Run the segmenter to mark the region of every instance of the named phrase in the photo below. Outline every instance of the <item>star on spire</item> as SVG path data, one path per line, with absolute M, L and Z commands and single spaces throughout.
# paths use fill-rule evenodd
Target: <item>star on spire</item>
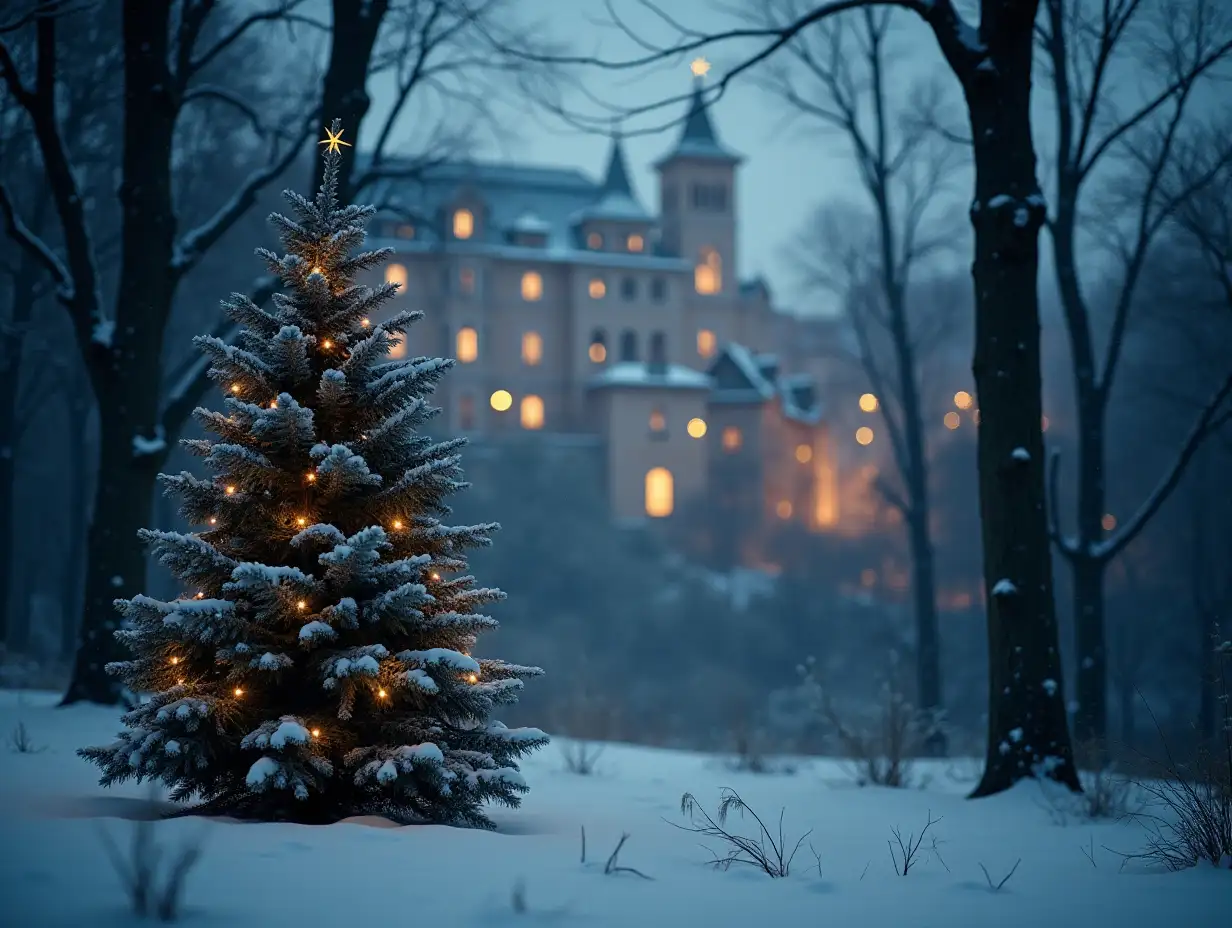
M 340 128 L 335 131 L 329 127 L 326 127 L 327 139 L 320 140 L 319 144 L 327 146 L 327 152 L 332 153 L 340 153 L 340 146 L 352 147 L 350 143 L 343 141 L 341 137 L 344 130 Z
M 698 57 L 691 62 L 690 69 L 694 77 L 699 79 L 704 78 L 709 71 L 711 67 L 710 63 L 703 57 Z

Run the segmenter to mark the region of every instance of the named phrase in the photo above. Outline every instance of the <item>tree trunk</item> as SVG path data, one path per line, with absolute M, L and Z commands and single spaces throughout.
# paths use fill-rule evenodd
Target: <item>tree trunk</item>
M 100 417 L 99 468 L 87 545 L 87 566 L 79 648 L 72 677 L 62 705 L 84 700 L 113 705 L 121 699 L 121 685 L 104 671 L 106 663 L 124 656 L 113 634 L 118 622 L 113 600 L 138 594 L 144 589 L 146 558 L 136 532 L 149 524 L 155 477 L 165 454 L 141 454 L 134 445 L 134 438 L 158 436 L 161 377 L 161 345 L 177 282 L 172 264 L 175 229 L 171 182 L 171 156 L 177 107 L 168 66 L 169 4 L 155 0 L 134 0 L 124 5 L 125 110 L 122 179 L 118 195 L 122 208 L 121 263 L 111 344 L 99 345 L 90 369 Z
M 1127 679 L 1120 685 L 1120 702 L 1122 741 L 1122 747 L 1128 751 L 1134 750 L 1136 739 L 1136 690 L 1131 679 Z
M 939 723 L 944 706 L 939 635 L 935 593 L 935 558 L 929 530 L 927 499 L 923 497 L 924 511 L 922 515 L 914 512 L 909 520 L 909 544 L 912 561 L 913 602 L 917 629 L 917 678 L 920 708 L 927 713 L 934 714 Z M 938 725 L 925 739 L 924 748 L 928 756 L 943 757 L 947 752 L 947 739 L 942 726 Z
M 79 645 L 79 618 L 82 608 L 82 592 L 86 562 L 86 540 L 91 522 L 89 509 L 91 475 L 86 464 L 91 458 L 89 427 L 90 423 L 91 404 L 86 385 L 82 384 L 78 395 L 70 398 L 70 407 L 74 446 L 69 519 L 70 540 L 64 570 L 64 599 L 60 646 L 62 657 L 71 659 Z
M 32 316 L 35 290 L 43 271 L 23 248 L 17 270 L 12 280 L 9 330 L 0 345 L 0 467 L 0 645 L 5 644 L 17 623 L 13 621 L 14 521 L 15 504 L 14 493 L 16 468 L 18 404 L 21 389 L 25 342 Z M 44 193 L 37 197 L 29 227 L 37 234 L 42 234 L 51 201 Z
M 1106 750 L 1107 730 L 1107 655 L 1104 637 L 1105 595 L 1104 585 L 1105 561 L 1080 555 L 1072 559 L 1073 606 L 1074 610 L 1077 708 L 1074 719 L 1074 741 L 1102 756 Z
M 1080 790 L 1067 726 L 1045 509 L 1038 301 L 1039 231 L 1046 216 L 1038 184 L 1030 118 L 1034 4 L 984 4 L 980 34 L 987 47 L 987 61 L 964 80 L 974 144 L 976 191 L 971 213 L 975 236 L 974 280 L 976 312 L 973 369 L 981 416 L 978 431 L 979 490 L 989 639 L 989 725 L 985 769 L 973 797 L 997 793 L 1038 772 Z
M 329 65 L 323 81 L 321 117 L 327 126 L 335 118 L 341 118 L 344 133 L 352 144 L 356 142 L 362 121 L 370 106 L 370 98 L 365 89 L 373 51 L 382 20 L 388 10 L 390 0 L 372 0 L 359 4 L 352 0 L 333 0 L 333 20 Z M 338 198 L 341 204 L 350 204 L 354 191 L 352 187 L 355 147 L 344 148 L 339 171 Z M 315 189 L 323 176 L 325 147 L 319 146 L 309 187 Z

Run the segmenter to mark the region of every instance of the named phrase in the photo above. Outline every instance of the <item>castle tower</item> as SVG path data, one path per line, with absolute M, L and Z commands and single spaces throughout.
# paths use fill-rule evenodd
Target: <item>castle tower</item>
M 741 158 L 724 147 L 719 141 L 707 111 L 703 93 L 703 79 L 708 66 L 701 59 L 693 64 L 694 81 L 689 110 L 676 147 L 655 164 L 659 177 L 663 251 L 689 260 L 694 266 L 693 288 L 700 297 L 737 297 L 736 253 L 735 174 Z

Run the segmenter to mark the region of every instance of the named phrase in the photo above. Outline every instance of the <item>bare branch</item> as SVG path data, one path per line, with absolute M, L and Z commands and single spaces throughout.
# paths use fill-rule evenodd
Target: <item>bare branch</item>
M 258 23 L 279 20 L 295 21 L 316 27 L 324 28 L 321 24 L 311 18 L 291 15 L 293 11 L 307 0 L 281 0 L 275 7 L 253 13 L 238 22 L 209 48 L 188 60 L 187 69 L 177 74 L 181 86 L 185 86 L 190 78 L 207 66 Z M 198 0 L 197 4 L 187 4 L 191 7 L 206 9 L 213 6 L 215 0 Z M 187 50 L 191 55 L 191 41 Z
M 1076 542 L 1072 539 L 1067 538 L 1062 534 L 1059 507 L 1059 473 L 1061 456 L 1059 451 L 1055 449 L 1050 452 L 1048 462 L 1047 487 L 1047 497 L 1049 521 L 1049 534 L 1054 544 L 1063 555 L 1070 559 L 1077 553 Z
M 17 213 L 7 187 L 0 182 L 0 211 L 4 216 L 9 236 L 33 258 L 54 281 L 58 290 L 57 297 L 67 304 L 71 304 L 73 297 L 73 283 L 66 268 L 51 248 L 26 225 Z

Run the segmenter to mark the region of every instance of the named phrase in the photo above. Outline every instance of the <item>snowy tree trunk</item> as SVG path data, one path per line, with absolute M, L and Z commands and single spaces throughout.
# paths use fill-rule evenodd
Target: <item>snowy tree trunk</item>
M 974 280 L 976 309 L 973 369 L 981 414 L 978 436 L 979 487 L 989 644 L 989 726 L 985 770 L 973 796 L 993 794 L 1036 772 L 1037 761 L 1043 761 L 1042 771 L 1078 790 L 1066 718 L 1045 506 L 1038 301 L 1039 232 L 1046 216 L 1038 184 L 1030 115 L 1030 103 L 1035 3 L 983 3 L 980 33 L 988 57 L 963 79 L 974 143 L 976 186 L 972 215 L 975 238 Z
M 137 533 L 149 524 L 156 476 L 166 452 L 139 453 L 136 437 L 152 442 L 160 435 L 161 341 L 174 296 L 173 249 L 175 226 L 171 190 L 171 157 L 177 105 L 167 71 L 169 11 L 165 3 L 134 3 L 125 6 L 125 140 L 119 196 L 122 209 L 121 265 L 111 343 L 99 345 L 90 369 L 100 415 L 99 468 L 88 538 L 84 604 L 78 653 L 64 705 L 83 700 L 109 704 L 119 701 L 120 682 L 105 673 L 104 664 L 121 656 L 112 633 L 119 619 L 113 601 L 143 592 L 147 561 Z

